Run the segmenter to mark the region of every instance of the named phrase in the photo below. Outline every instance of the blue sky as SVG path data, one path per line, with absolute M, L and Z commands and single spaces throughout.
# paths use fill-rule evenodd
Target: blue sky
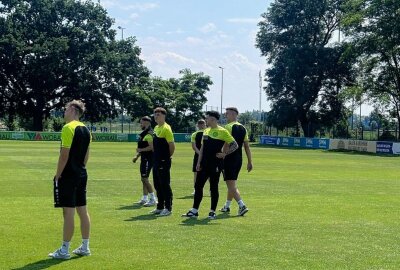
M 152 76 L 160 76 L 164 78 L 179 77 L 179 70 L 188 68 L 195 72 L 203 72 L 211 77 L 214 83 L 209 89 L 207 106 L 220 107 L 221 85 L 221 70 L 219 66 L 224 67 L 224 84 L 223 107 L 232 106 L 238 107 L 240 111 L 259 109 L 259 70 L 263 73 L 266 67 L 266 60 L 260 56 L 260 51 L 255 48 L 255 37 L 258 30 L 257 24 L 262 13 L 266 12 L 271 1 L 267 0 L 203 0 L 199 1 L 191 0 L 140 1 L 118 0 L 100 0 L 101 4 L 115 20 L 115 28 L 119 26 L 124 28 L 124 37 L 135 36 L 138 44 L 142 49 L 141 57 L 145 60 L 145 64 L 152 72 Z M 262 93 L 262 110 L 269 110 L 264 92 Z M 122 31 L 117 28 L 119 37 Z

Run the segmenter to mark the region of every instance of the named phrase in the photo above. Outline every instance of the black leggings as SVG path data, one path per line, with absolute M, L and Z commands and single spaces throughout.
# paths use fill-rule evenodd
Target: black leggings
M 154 186 L 157 192 L 158 202 L 157 209 L 161 210 L 165 208 L 171 211 L 172 209 L 172 205 L 173 195 L 172 190 L 170 184 L 170 176 L 171 160 L 169 159 L 167 160 L 157 161 L 154 163 L 153 174 Z
M 197 174 L 195 186 L 195 191 L 193 207 L 194 208 L 198 210 L 203 197 L 203 188 L 208 178 L 209 178 L 210 183 L 211 201 L 211 205 L 210 209 L 214 211 L 216 210 L 218 202 L 219 196 L 218 185 L 221 172 L 219 169 L 214 167 L 215 168 L 202 168 L 202 170 L 197 172 Z

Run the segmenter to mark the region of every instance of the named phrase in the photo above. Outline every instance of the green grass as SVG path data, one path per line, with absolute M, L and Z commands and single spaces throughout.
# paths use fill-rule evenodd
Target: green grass
M 250 173 L 242 171 L 238 184 L 243 198 L 251 211 L 244 217 L 235 217 L 237 205 L 232 206 L 233 213 L 229 215 L 219 214 L 217 220 L 210 221 L 206 219 L 211 199 L 207 195 L 202 202 L 199 220 L 184 220 L 179 216 L 191 207 L 192 177 L 191 169 L 192 153 L 190 144 L 178 144 L 172 167 L 172 185 L 174 193 L 173 216 L 157 218 L 148 214 L 149 208 L 139 208 L 132 204 L 139 199 L 141 194 L 138 166 L 130 163 L 135 143 L 93 143 L 89 164 L 88 205 L 92 221 L 91 248 L 93 256 L 65 261 L 47 259 L 47 254 L 59 246 L 61 240 L 62 218 L 61 210 L 52 208 L 52 178 L 55 173 L 59 144 L 54 142 L 28 142 L 0 141 L 0 197 L 1 211 L 0 234 L 0 269 L 221 269 L 400 269 L 400 201 L 399 158 L 310 150 L 295 150 L 272 148 L 253 147 L 254 171 Z M 76 218 L 76 229 L 71 248 L 79 246 L 80 238 L 78 218 Z M 219 208 L 224 203 L 226 191 L 225 184 L 221 180 Z

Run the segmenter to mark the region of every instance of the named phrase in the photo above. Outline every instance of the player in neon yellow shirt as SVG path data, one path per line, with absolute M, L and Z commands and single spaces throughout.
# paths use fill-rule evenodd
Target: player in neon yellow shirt
M 195 192 L 193 206 L 186 214 L 182 215 L 182 217 L 194 218 L 198 217 L 198 210 L 203 197 L 203 188 L 208 178 L 209 178 L 211 195 L 211 205 L 208 217 L 210 219 L 215 219 L 216 215 L 215 211 L 217 206 L 219 197 L 218 186 L 219 180 L 223 167 L 223 159 L 237 149 L 238 147 L 236 142 L 226 129 L 218 125 L 220 114 L 215 111 L 206 112 L 206 120 L 208 128 L 205 129 L 203 135 L 203 143 L 201 148 L 198 162 L 196 168 L 198 172 L 195 185 Z M 222 151 L 225 145 L 226 147 L 226 151 Z
M 175 150 L 175 146 L 173 133 L 171 128 L 165 121 L 167 111 L 163 108 L 159 107 L 154 110 L 154 117 L 157 125 L 154 129 L 153 145 L 154 155 L 154 166 L 153 170 L 154 186 L 157 192 L 158 201 L 157 206 L 151 213 L 157 214 L 161 216 L 169 216 L 172 212 L 172 205 L 173 195 L 170 183 L 171 179 L 170 178 L 171 158 Z

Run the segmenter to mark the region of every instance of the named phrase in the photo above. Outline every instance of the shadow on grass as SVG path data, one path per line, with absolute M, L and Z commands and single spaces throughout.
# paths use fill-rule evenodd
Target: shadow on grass
M 206 225 L 218 225 L 218 224 L 211 222 L 214 221 L 207 218 L 203 219 L 189 218 L 184 218 L 184 220 L 178 225 L 185 226 L 189 226 Z
M 135 216 L 125 220 L 123 221 L 143 221 L 154 220 L 158 218 L 157 215 L 153 214 L 147 214 L 143 215 Z
M 189 195 L 185 196 L 176 198 L 177 199 L 184 200 L 189 199 L 193 199 L 194 197 L 194 195 Z
M 212 223 L 216 220 L 211 220 L 207 218 L 202 219 L 190 218 L 186 218 L 178 225 L 187 226 L 206 225 L 217 225 L 216 223 Z M 235 218 L 236 218 L 239 216 L 233 215 L 228 214 L 230 213 L 222 213 L 217 215 L 216 221 L 224 219 Z
M 73 257 L 72 257 L 68 260 L 55 259 L 51 258 L 45 259 L 35 262 L 31 263 L 21 267 L 16 268 L 12 268 L 12 270 L 37 270 L 49 268 L 56 265 L 60 264 L 64 262 L 81 258 L 80 256 L 75 256 Z
M 121 206 L 115 210 L 132 210 L 139 209 L 143 208 L 143 206 L 138 204 L 133 204 L 131 205 Z

